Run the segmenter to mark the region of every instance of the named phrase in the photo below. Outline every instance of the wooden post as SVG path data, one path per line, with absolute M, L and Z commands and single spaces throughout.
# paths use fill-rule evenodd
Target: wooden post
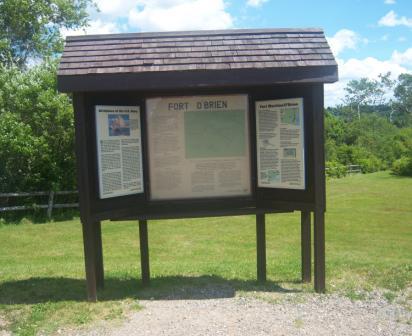
M 88 161 L 90 157 L 87 144 L 89 138 L 86 123 L 86 117 L 87 113 L 86 108 L 85 93 L 73 93 L 73 101 L 75 121 L 75 148 L 76 154 L 77 182 L 79 194 L 79 204 L 80 216 L 82 224 L 85 261 L 86 278 L 87 286 L 87 294 L 88 300 L 93 302 L 97 301 L 97 286 L 98 278 L 102 277 L 103 266 L 102 253 L 99 258 L 96 252 L 102 244 L 96 241 L 98 235 L 95 222 L 90 217 L 91 183 L 89 179 L 90 175 Z M 101 256 L 101 264 L 97 261 Z
M 102 222 L 98 221 L 94 223 L 95 243 L 96 263 L 95 268 L 96 266 L 96 278 L 97 288 L 101 289 L 104 288 L 104 274 L 103 255 L 102 240 L 101 227 L 101 223 Z
M 323 84 L 321 84 L 312 86 L 313 102 L 313 111 L 314 115 L 313 126 L 313 132 L 314 136 L 313 141 L 315 169 L 314 174 L 315 200 L 314 223 L 314 283 L 315 291 L 320 293 L 325 291 L 325 222 L 326 200 L 325 162 L 324 141 L 324 101 Z
M 88 301 L 95 302 L 97 301 L 97 277 L 96 272 L 97 266 L 95 232 L 93 222 L 82 220 L 83 238 L 84 245 L 85 265 L 86 276 L 87 288 Z
M 257 252 L 257 278 L 260 283 L 266 281 L 266 248 L 265 225 L 265 214 L 256 214 L 256 230 Z
M 150 281 L 150 273 L 149 256 L 148 237 L 147 220 L 139 220 L 139 230 L 140 244 L 141 266 L 142 282 L 144 285 L 148 285 Z
M 321 293 L 325 292 L 325 236 L 324 215 L 324 211 L 317 209 L 314 213 L 314 262 L 315 277 L 314 286 L 316 292 Z
M 51 220 L 53 207 L 54 196 L 54 192 L 52 189 L 49 194 L 48 206 L 47 210 L 47 214 L 48 220 Z
M 301 211 L 301 250 L 302 274 L 301 272 L 302 278 L 302 282 L 311 282 L 311 213 L 307 211 Z

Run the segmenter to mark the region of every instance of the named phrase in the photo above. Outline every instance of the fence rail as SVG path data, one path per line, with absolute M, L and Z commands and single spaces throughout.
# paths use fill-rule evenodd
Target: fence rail
M 345 166 L 346 171 L 344 172 L 349 175 L 353 174 L 362 173 L 362 166 L 360 165 L 351 165 L 353 164 Z M 326 170 L 326 172 L 334 171 L 341 169 L 340 167 L 328 167 L 324 170 Z
M 362 173 L 362 167 L 359 165 L 348 165 L 347 168 L 347 173 L 349 174 L 358 173 Z
M 27 210 L 40 209 L 47 209 L 47 218 L 51 219 L 53 209 L 62 208 L 76 208 L 80 205 L 77 203 L 55 203 L 55 196 L 62 195 L 77 195 L 79 191 L 40 191 L 36 192 L 30 192 L 8 193 L 0 193 L 0 198 L 8 198 L 27 197 L 48 196 L 48 200 L 47 204 L 20 205 L 14 206 L 0 207 L 0 212 L 15 211 Z
M 77 203 L 55 203 L 55 196 L 66 195 L 77 195 L 79 191 L 38 191 L 36 192 L 29 192 L 7 193 L 0 193 L 0 198 L 9 198 L 41 196 L 48 196 L 48 200 L 47 204 L 20 205 L 14 206 L 0 207 L 0 213 L 4 212 L 13 211 L 31 210 L 38 209 L 47 209 L 47 217 L 51 219 L 53 209 L 64 208 L 76 208 L 80 205 Z M 346 173 L 349 174 L 362 173 L 362 169 L 360 165 L 346 165 Z M 330 171 L 334 169 L 333 167 L 329 168 L 326 168 L 326 171 Z

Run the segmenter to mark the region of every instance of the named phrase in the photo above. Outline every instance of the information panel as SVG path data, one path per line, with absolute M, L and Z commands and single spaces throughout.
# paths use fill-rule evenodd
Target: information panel
M 251 195 L 251 181 L 248 114 L 248 95 L 224 95 L 215 96 L 167 97 L 147 99 L 147 111 L 150 187 L 150 194 L 152 200 L 195 198 L 237 196 Z
M 303 98 L 297 98 L 293 99 L 271 100 L 256 102 L 257 155 L 258 175 L 258 187 L 294 189 L 305 189 L 304 135 L 303 104 Z
M 137 106 L 95 106 L 95 112 L 98 157 L 99 189 L 100 198 L 107 198 L 139 193 L 143 193 L 142 152 L 141 139 L 140 108 Z

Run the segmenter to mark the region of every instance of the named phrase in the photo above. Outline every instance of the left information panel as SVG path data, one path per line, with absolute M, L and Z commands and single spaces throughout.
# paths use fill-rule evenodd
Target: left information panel
M 99 198 L 107 198 L 140 193 L 144 192 L 143 185 L 142 156 L 141 134 L 140 107 L 136 106 L 104 106 L 100 105 L 95 107 L 97 145 L 98 161 L 99 185 Z

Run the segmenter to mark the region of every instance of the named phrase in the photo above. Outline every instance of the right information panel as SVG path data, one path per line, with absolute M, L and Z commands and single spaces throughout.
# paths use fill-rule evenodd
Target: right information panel
M 303 104 L 303 98 L 258 101 L 256 103 L 257 156 L 258 180 L 258 187 L 293 189 L 305 189 L 304 135 Z

